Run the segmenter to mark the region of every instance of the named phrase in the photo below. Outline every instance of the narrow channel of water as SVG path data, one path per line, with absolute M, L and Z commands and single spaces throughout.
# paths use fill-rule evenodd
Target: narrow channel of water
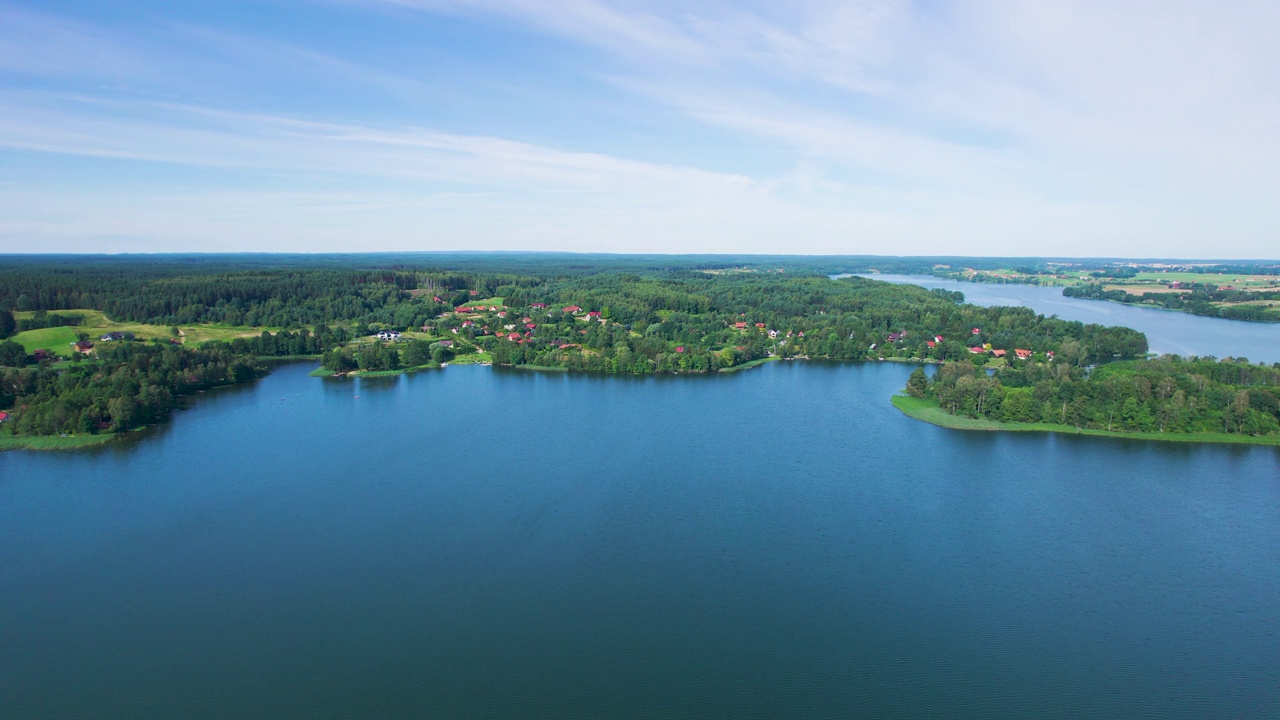
M 862 276 L 884 281 L 964 292 L 967 302 L 983 306 L 1007 305 L 1028 307 L 1043 315 L 1088 323 L 1128 326 L 1147 334 L 1151 352 L 1220 357 L 1243 357 L 1255 362 L 1280 362 L 1280 324 L 1250 322 L 1201 317 L 1162 309 L 1137 307 L 1111 302 L 1064 297 L 1059 288 L 1012 284 L 973 283 L 942 279 L 924 275 L 873 274 Z

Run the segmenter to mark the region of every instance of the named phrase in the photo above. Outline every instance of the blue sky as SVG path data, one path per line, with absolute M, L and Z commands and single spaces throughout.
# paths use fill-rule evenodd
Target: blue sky
M 1273 3 L 1022 1 L 912 2 L 648 2 L 632 0 L 261 0 L 254 2 L 0 2 L 0 252 L 523 250 L 1275 258 L 1280 220 L 1280 5 Z

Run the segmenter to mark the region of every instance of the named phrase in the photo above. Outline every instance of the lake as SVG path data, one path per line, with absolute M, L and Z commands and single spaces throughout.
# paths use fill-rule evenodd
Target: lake
M 1152 353 L 1246 358 L 1254 362 L 1280 363 L 1280 323 L 1259 323 L 1202 317 L 1163 309 L 1138 307 L 1111 302 L 1064 297 L 1061 288 L 1011 284 L 973 283 L 942 279 L 925 275 L 872 274 L 861 276 L 894 283 L 903 283 L 963 292 L 967 302 L 983 306 L 1026 306 L 1045 316 L 1055 315 L 1066 320 L 1130 327 L 1146 333 Z
M 310 364 L 285 364 L 260 382 L 203 394 L 168 424 L 97 450 L 66 454 L 0 453 L 0 717 L 155 718 L 712 718 L 1255 718 L 1280 716 L 1280 454 L 1269 447 L 1195 446 L 1067 436 L 952 432 L 903 417 L 887 402 L 912 369 L 904 364 L 779 363 L 724 376 L 625 378 L 459 366 L 394 378 L 340 380 L 309 378 Z

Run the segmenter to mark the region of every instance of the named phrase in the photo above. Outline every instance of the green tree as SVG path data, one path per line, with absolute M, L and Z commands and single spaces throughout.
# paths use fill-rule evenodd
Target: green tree
M 15 332 L 17 324 L 13 315 L 10 311 L 4 309 L 0 309 L 0 339 L 4 339 L 12 335 Z
M 922 368 L 917 367 L 910 375 L 906 388 L 909 395 L 918 398 L 924 398 L 928 384 L 928 379 Z

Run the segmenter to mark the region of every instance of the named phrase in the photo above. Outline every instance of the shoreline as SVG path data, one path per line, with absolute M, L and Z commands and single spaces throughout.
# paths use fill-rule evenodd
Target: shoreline
M 941 409 L 936 401 L 899 394 L 891 398 L 892 405 L 910 418 L 948 429 L 987 432 L 1035 432 L 1165 442 L 1227 444 L 1269 446 L 1280 446 L 1280 436 L 1252 436 L 1223 433 L 1178 433 L 1128 432 L 1081 428 L 1068 425 L 1044 423 L 1006 423 L 983 418 L 972 418 L 953 415 Z

